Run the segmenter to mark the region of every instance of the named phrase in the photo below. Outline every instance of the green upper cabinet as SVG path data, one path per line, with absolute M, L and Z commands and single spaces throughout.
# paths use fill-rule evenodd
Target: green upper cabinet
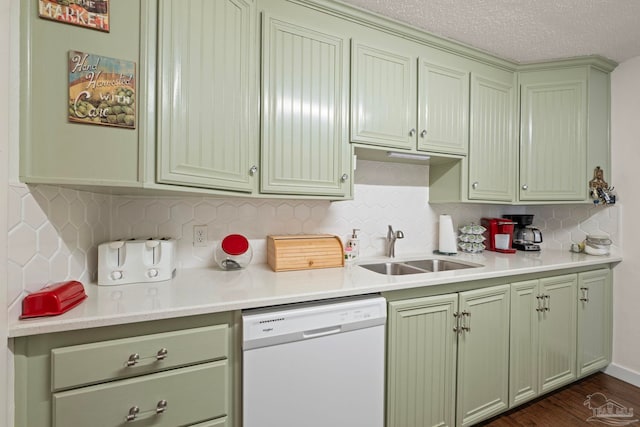
M 147 112 L 146 97 L 138 82 L 136 94 L 130 97 L 136 110 L 136 129 L 103 125 L 69 122 L 69 50 L 77 51 L 136 63 L 138 70 L 146 64 L 146 60 L 140 53 L 141 33 L 140 29 L 141 9 L 139 0 L 115 0 L 110 3 L 111 30 L 107 33 L 38 17 L 38 2 L 34 0 L 15 2 L 20 8 L 20 100 L 11 101 L 14 109 L 20 109 L 20 179 L 24 182 L 79 186 L 112 187 L 141 187 L 139 134 L 144 126 L 141 116 Z M 92 89 L 91 82 L 79 83 L 83 90 Z M 93 93 L 91 101 L 96 107 L 98 94 Z
M 468 163 L 468 200 L 479 201 L 513 202 L 515 198 L 515 190 L 517 158 L 517 136 L 514 79 L 514 73 L 496 69 L 492 74 L 471 73 L 471 124 Z
M 458 65 L 464 64 L 464 60 L 454 57 L 432 48 L 391 36 L 383 37 L 379 35 L 366 41 L 354 41 L 352 51 L 351 98 L 351 142 L 397 149 L 459 155 L 467 155 L 469 130 L 469 71 Z
M 525 72 L 520 73 L 521 101 L 520 172 L 520 184 L 519 197 L 521 201 L 560 201 L 585 200 L 587 191 L 586 173 L 587 155 L 586 139 L 587 97 L 587 71 L 585 67 Z
M 417 83 L 416 57 L 410 52 L 410 48 L 405 49 L 401 39 L 394 48 L 386 50 L 370 44 L 354 41 L 352 49 L 351 106 L 351 141 L 400 149 L 416 149 L 416 105 Z
M 348 139 L 349 53 L 349 39 L 343 35 L 345 23 L 336 18 L 299 7 L 273 4 L 263 14 L 262 37 L 262 105 L 261 192 L 298 195 L 316 195 L 333 196 L 338 198 L 350 196 L 352 183 L 351 158 L 351 148 Z
M 158 72 L 157 179 L 160 183 L 249 192 L 256 187 L 257 176 L 253 176 L 258 158 L 257 122 L 256 7 L 252 0 L 160 0 L 158 8 Z
M 611 272 L 608 268 L 584 273 L 578 274 L 578 314 L 577 375 L 582 377 L 595 372 L 607 366 L 611 359 L 612 337 L 612 295 Z
M 469 72 L 438 65 L 430 62 L 424 58 L 420 58 L 419 65 L 418 98 L 418 150 L 466 155 L 467 151 L 469 134 Z

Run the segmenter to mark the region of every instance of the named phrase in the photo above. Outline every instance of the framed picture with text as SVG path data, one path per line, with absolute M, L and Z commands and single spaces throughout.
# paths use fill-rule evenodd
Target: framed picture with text
M 106 32 L 110 32 L 109 5 L 109 0 L 39 0 L 39 16 L 42 18 L 93 29 Z
M 119 127 L 135 129 L 136 123 L 136 99 L 135 62 L 112 58 L 76 51 L 69 51 L 68 61 L 69 73 L 68 84 L 69 88 L 68 117 L 70 122 Z

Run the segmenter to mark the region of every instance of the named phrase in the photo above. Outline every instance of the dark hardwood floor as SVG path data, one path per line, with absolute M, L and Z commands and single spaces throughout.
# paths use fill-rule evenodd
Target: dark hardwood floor
M 626 425 L 633 427 L 640 427 L 640 389 L 620 380 L 602 373 L 597 373 L 559 390 L 516 408 L 509 412 L 479 424 L 477 426 L 506 427 L 537 426 L 552 427 Z M 588 399 L 591 395 L 591 408 L 599 407 L 603 405 L 608 406 L 611 410 L 628 411 L 617 417 L 605 417 L 605 413 L 594 417 L 595 411 L 584 404 Z

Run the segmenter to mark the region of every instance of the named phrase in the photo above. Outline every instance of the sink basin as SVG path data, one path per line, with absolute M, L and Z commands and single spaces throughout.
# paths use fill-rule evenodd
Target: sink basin
M 371 264 L 359 265 L 361 267 L 380 274 L 393 275 L 399 275 L 416 274 L 434 272 L 457 270 L 462 269 L 482 267 L 482 265 L 470 263 L 439 259 L 425 259 L 402 262 L 388 262 Z
M 455 270 L 471 268 L 480 267 L 481 265 L 467 263 L 463 263 L 454 261 L 438 259 L 424 259 L 426 260 L 408 261 L 404 263 L 408 265 L 431 272 Z
M 360 266 L 364 268 L 381 274 L 396 275 L 402 275 L 411 274 L 424 273 L 425 271 L 421 269 L 413 267 L 403 263 L 389 262 L 384 263 L 380 263 L 364 265 Z

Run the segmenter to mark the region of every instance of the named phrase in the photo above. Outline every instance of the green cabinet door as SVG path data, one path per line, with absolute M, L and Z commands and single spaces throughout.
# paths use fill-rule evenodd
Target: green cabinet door
M 468 150 L 469 130 L 469 72 L 435 64 L 421 58 L 419 62 L 418 99 L 418 150 L 466 155 Z
M 387 413 L 387 427 L 408 427 L 453 426 L 455 421 L 456 338 L 454 314 L 458 311 L 458 293 L 439 296 L 389 302 L 388 332 Z
M 603 269 L 590 272 L 578 274 L 578 312 L 577 377 L 582 377 L 595 372 L 607 366 L 611 359 L 612 335 L 612 296 L 611 275 L 609 269 Z
M 490 77 L 476 73 L 471 74 L 471 122 L 468 164 L 468 196 L 469 200 L 482 201 L 513 202 L 515 198 L 515 189 L 517 161 L 517 140 L 515 106 L 514 78 L 513 73 L 496 71 L 496 75 Z
M 538 279 L 511 284 L 510 345 L 509 376 L 509 406 L 513 407 L 532 399 L 539 395 L 538 381 L 539 373 L 539 329 L 541 302 Z
M 578 201 L 587 199 L 587 183 L 585 182 L 587 158 L 587 141 L 586 137 L 587 115 L 587 75 L 585 67 L 525 72 L 520 74 L 521 101 L 520 170 L 520 179 L 519 200 L 524 201 Z
M 136 129 L 91 124 L 73 123 L 68 120 L 69 94 L 69 51 L 73 50 L 136 63 L 139 69 L 148 66 L 147 58 L 142 55 L 140 45 L 144 42 L 140 24 L 144 22 L 144 6 L 140 0 L 112 1 L 109 5 L 111 24 L 110 32 L 94 31 L 78 25 L 66 25 L 38 17 L 40 1 L 17 1 L 12 5 L 19 10 L 20 23 L 12 23 L 20 32 L 12 43 L 20 43 L 20 64 L 10 64 L 19 77 L 20 98 L 10 101 L 11 114 L 20 120 L 20 181 L 27 183 L 41 183 L 58 185 L 87 185 L 99 187 L 141 187 L 142 179 L 140 154 L 150 142 L 140 138 L 145 128 L 143 116 L 150 107 L 139 83 L 137 93 L 131 98 L 137 111 Z M 68 2 L 47 2 L 42 4 L 66 10 L 62 5 Z M 98 107 L 97 90 L 92 101 Z M 111 96 L 113 91 L 107 91 L 102 96 Z M 90 81 L 84 89 L 93 89 Z M 8 129 L 3 126 L 2 131 L 6 133 Z M 5 63 L 10 59 L 5 55 Z M 140 72 L 136 79 L 142 77 Z
M 577 311 L 576 303 L 577 293 L 577 278 L 575 274 L 540 279 L 540 290 L 543 297 L 540 327 L 539 350 L 539 390 L 541 394 L 569 383 L 576 379 Z
M 511 333 L 509 370 L 510 407 L 516 406 L 549 391 L 576 380 L 576 350 L 577 328 L 576 300 L 577 292 L 577 274 L 564 275 L 515 283 L 511 284 Z
M 460 330 L 458 340 L 457 399 L 457 426 L 467 426 L 472 425 L 508 409 L 509 373 L 509 301 L 510 285 L 501 285 L 488 288 L 464 292 L 460 293 L 459 311 L 460 315 Z
M 249 192 L 254 189 L 256 178 L 252 177 L 251 168 L 257 161 L 257 95 L 256 34 L 256 8 L 253 0 L 160 0 L 158 8 L 158 121 L 157 180 L 161 183 Z
M 351 98 L 351 141 L 394 148 L 415 150 L 417 134 L 416 125 L 417 79 L 416 56 L 412 55 L 409 49 L 404 48 L 402 39 L 398 39 L 393 48 L 379 47 L 369 43 L 353 41 L 352 52 Z
M 349 196 L 351 188 L 351 148 L 348 140 L 349 52 L 349 39 L 343 36 L 345 23 L 336 18 L 318 13 L 312 13 L 307 9 L 273 5 L 268 12 L 263 12 L 262 67 L 262 105 L 261 192 L 300 195 L 321 195 L 341 197 Z

